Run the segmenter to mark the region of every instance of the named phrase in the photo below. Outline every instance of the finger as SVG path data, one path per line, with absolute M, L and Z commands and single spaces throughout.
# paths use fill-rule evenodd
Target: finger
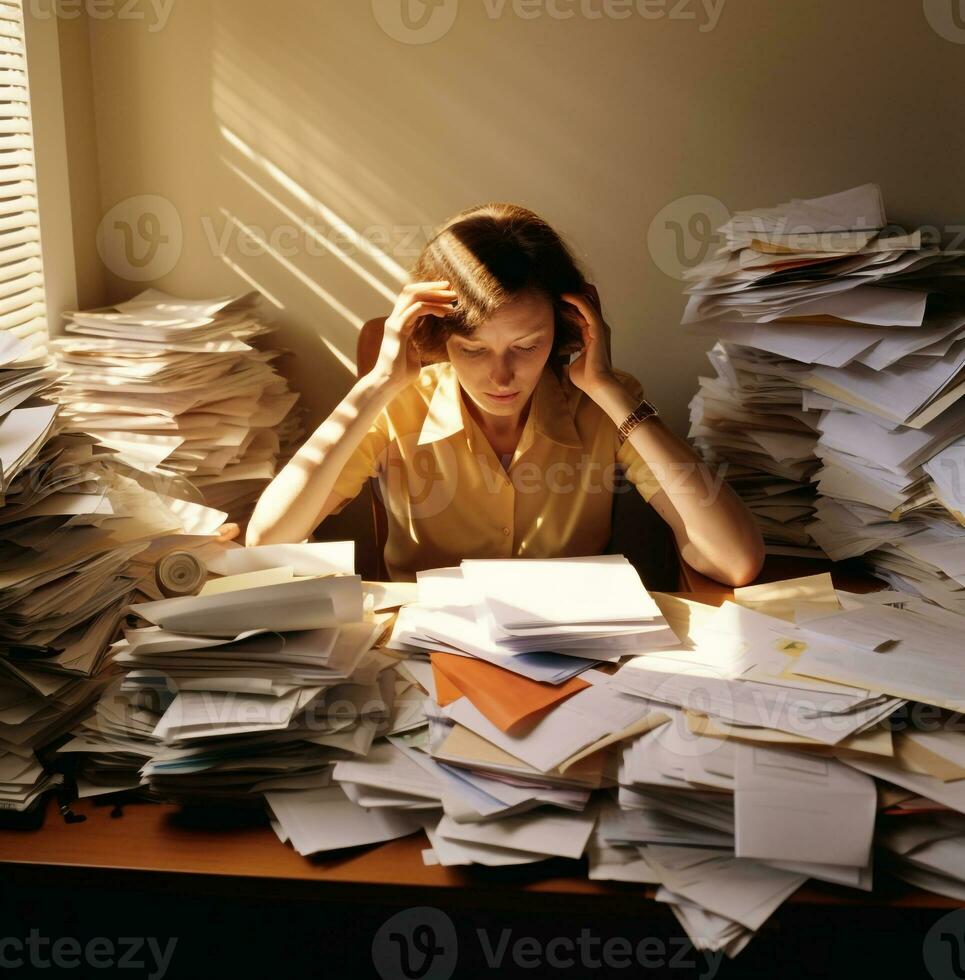
M 596 337 L 599 329 L 599 318 L 594 307 L 586 298 L 578 294 L 563 293 L 560 297 L 577 308 L 581 313 L 591 336 Z
M 452 289 L 450 281 L 443 280 L 443 281 L 409 283 L 403 286 L 399 296 L 410 298 L 443 292 L 449 293 L 454 296 L 457 293 Z
M 454 303 L 458 300 L 456 294 L 452 291 L 441 291 L 433 292 L 429 291 L 417 294 L 400 296 L 393 312 L 398 314 L 418 303 L 427 303 L 446 307 L 450 313 L 455 309 Z
M 602 310 L 600 302 L 598 290 L 591 284 L 584 281 L 582 294 L 587 296 L 589 301 L 602 317 Z
M 581 294 L 571 293 L 565 293 L 560 295 L 565 301 L 576 307 L 589 319 L 593 318 L 596 313 L 595 308 L 588 298 Z
M 585 304 L 585 301 L 581 294 L 571 293 L 561 293 L 560 295 L 562 300 L 582 308 Z
M 404 315 L 408 315 L 413 311 L 424 313 L 428 311 L 439 311 L 447 315 L 452 313 L 454 309 L 450 302 L 430 299 L 420 299 L 410 305 L 403 310 Z
M 447 280 L 440 280 L 438 281 L 420 281 L 407 283 L 402 287 L 401 294 L 416 294 L 437 289 L 450 288 L 452 284 Z
M 418 317 L 426 315 L 436 316 L 441 318 L 452 314 L 454 308 L 449 303 L 441 302 L 434 302 L 427 300 L 420 300 L 403 310 L 400 315 L 401 324 L 400 329 L 405 333 L 415 326 L 415 321 Z
M 428 298 L 441 296 L 446 297 L 457 297 L 457 291 L 449 287 L 426 287 L 424 288 L 403 291 L 401 295 L 410 301 L 415 298 Z
M 398 312 L 414 302 L 421 300 L 437 301 L 450 303 L 458 297 L 457 292 L 451 288 L 447 280 L 436 283 L 411 283 L 404 286 L 397 297 L 393 311 Z

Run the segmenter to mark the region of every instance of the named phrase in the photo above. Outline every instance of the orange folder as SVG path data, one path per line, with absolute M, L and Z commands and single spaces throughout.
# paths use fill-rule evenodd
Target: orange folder
M 464 695 L 483 714 L 502 731 L 509 733 L 526 721 L 535 722 L 540 714 L 557 705 L 570 696 L 590 686 L 588 682 L 576 676 L 559 685 L 538 682 L 476 658 L 438 652 L 432 652 L 430 656 L 439 704 L 445 705 Z

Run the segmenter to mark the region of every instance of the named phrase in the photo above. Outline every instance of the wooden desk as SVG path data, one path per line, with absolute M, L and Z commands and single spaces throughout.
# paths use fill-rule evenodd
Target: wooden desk
M 206 879 L 204 887 L 230 891 L 242 887 L 257 888 L 259 894 L 297 895 L 309 892 L 320 896 L 335 889 L 341 898 L 384 897 L 387 891 L 450 893 L 472 888 L 474 902 L 485 896 L 503 906 L 508 900 L 525 903 L 535 897 L 564 899 L 568 905 L 582 899 L 616 898 L 624 902 L 654 895 L 650 886 L 588 880 L 584 863 L 558 860 L 506 869 L 424 866 L 420 851 L 430 845 L 422 833 L 377 845 L 346 849 L 307 859 L 281 843 L 266 822 L 252 817 L 229 819 L 223 814 L 208 820 L 205 814 L 171 805 L 138 802 L 124 805 L 122 817 L 112 818 L 109 807 L 82 800 L 72 808 L 88 817 L 84 823 L 66 824 L 52 800 L 44 827 L 36 831 L 0 831 L 0 858 L 6 879 L 20 867 L 34 875 L 45 869 L 65 878 L 72 872 L 87 879 L 96 871 L 107 880 L 123 886 L 126 875 L 157 876 L 159 883 L 188 875 Z M 909 887 L 889 878 L 873 895 L 819 883 L 803 886 L 791 901 L 811 905 L 834 904 L 912 908 L 957 908 L 964 903 Z M 276 886 L 265 891 L 268 881 Z
M 835 587 L 843 590 L 863 593 L 878 590 L 889 587 L 885 581 L 869 574 L 856 559 L 836 563 L 821 559 L 812 559 L 777 556 L 768 556 L 764 566 L 754 585 L 830 571 Z M 699 593 L 700 601 L 711 601 L 704 596 L 718 595 L 725 597 L 732 595 L 731 588 L 697 572 L 681 561 L 680 576 L 680 592 Z

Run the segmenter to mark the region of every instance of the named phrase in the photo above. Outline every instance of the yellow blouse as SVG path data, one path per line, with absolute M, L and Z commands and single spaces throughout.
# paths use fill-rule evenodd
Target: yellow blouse
M 423 366 L 418 377 L 382 410 L 341 472 L 332 490 L 344 499 L 332 513 L 337 513 L 359 493 L 368 478 L 377 476 L 389 523 L 384 559 L 392 580 L 414 580 L 416 570 L 460 564 L 461 558 L 564 557 L 600 554 L 610 539 L 613 495 L 620 469 L 648 502 L 661 486 L 629 440 L 620 445 L 616 426 L 598 405 L 569 380 L 568 366 L 563 367 L 561 380 L 548 365 L 540 378 L 518 446 L 506 470 L 465 405 L 460 385 L 450 361 Z M 633 375 L 615 370 L 616 376 L 637 401 L 643 398 L 643 388 Z

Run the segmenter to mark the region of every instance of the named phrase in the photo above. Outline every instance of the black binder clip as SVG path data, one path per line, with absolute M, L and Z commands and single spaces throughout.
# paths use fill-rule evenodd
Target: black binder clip
M 73 811 L 70 806 L 74 795 L 71 791 L 73 787 L 65 783 L 56 788 L 56 793 L 59 810 L 65 822 L 69 824 L 80 823 L 86 821 L 87 817 L 83 814 L 78 814 Z

